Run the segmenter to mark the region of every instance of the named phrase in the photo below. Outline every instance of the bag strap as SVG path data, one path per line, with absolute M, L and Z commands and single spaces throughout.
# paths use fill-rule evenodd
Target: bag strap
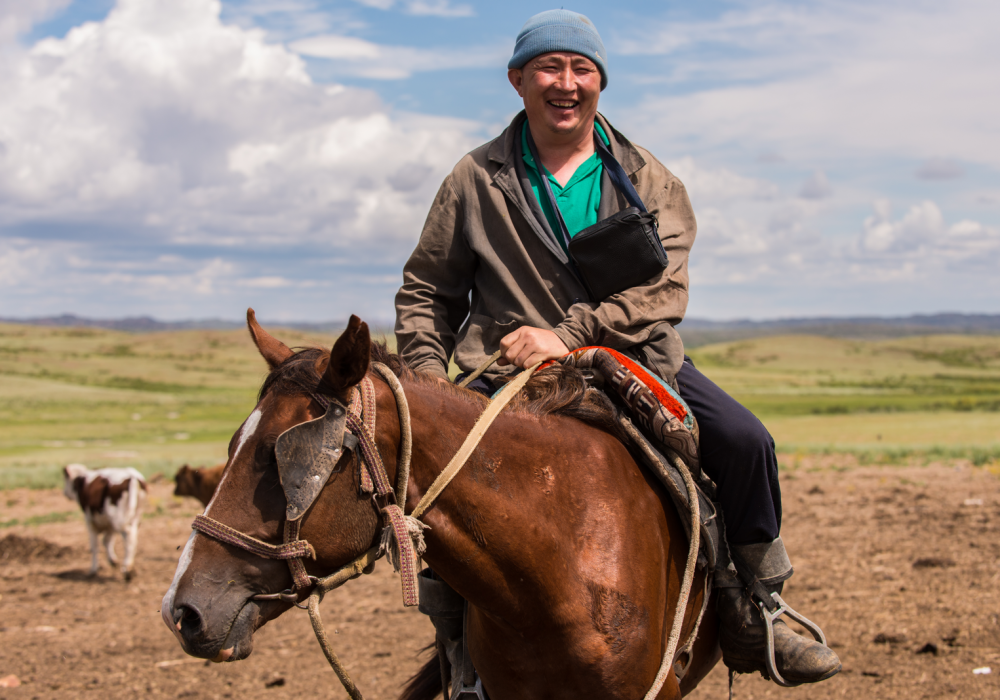
M 530 126 L 526 124 L 525 126 L 527 133 L 527 143 L 531 154 L 535 162 L 536 170 L 541 181 L 551 207 L 559 224 L 559 234 L 561 234 L 564 248 L 568 249 L 571 238 L 563 217 L 556 201 L 543 165 L 536 148 L 531 132 Z
M 624 169 L 597 134 L 595 128 L 595 144 L 597 152 L 603 163 L 613 184 L 624 196 L 631 206 L 638 208 L 642 212 L 646 214 L 647 210 Z

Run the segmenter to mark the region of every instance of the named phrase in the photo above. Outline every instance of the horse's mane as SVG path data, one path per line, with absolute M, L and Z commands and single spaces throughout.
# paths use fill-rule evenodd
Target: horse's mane
M 583 375 L 577 368 L 554 364 L 536 373 L 529 381 L 519 396 L 514 399 L 505 411 L 525 413 L 533 416 L 560 415 L 574 418 L 612 434 L 627 444 L 628 440 L 618 421 L 618 409 L 604 393 L 589 388 Z M 285 395 L 306 393 L 315 389 L 321 378 L 316 368 L 320 361 L 329 355 L 329 351 L 318 347 L 300 348 L 279 366 L 271 370 L 261 386 L 258 401 L 271 391 Z M 488 400 L 480 393 L 439 381 L 437 377 L 412 370 L 400 356 L 390 351 L 385 342 L 373 342 L 371 346 L 371 360 L 385 365 L 400 379 L 427 385 L 462 398 L 482 409 Z

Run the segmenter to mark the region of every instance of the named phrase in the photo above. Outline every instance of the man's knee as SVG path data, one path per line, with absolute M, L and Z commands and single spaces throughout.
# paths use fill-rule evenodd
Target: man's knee
M 748 410 L 739 405 L 739 410 L 730 410 L 719 420 L 708 426 L 699 423 L 703 429 L 701 437 L 703 450 L 719 451 L 746 456 L 766 454 L 774 450 L 773 439 L 763 424 Z

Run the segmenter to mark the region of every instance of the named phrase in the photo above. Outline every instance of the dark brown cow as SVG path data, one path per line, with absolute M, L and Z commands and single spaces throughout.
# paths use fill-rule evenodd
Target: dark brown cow
M 221 479 L 225 466 L 225 462 L 210 468 L 206 467 L 192 468 L 188 465 L 183 465 L 174 477 L 175 485 L 174 496 L 195 496 L 205 507 L 210 502 Z
M 97 535 L 101 533 L 108 560 L 113 565 L 119 565 L 127 581 L 132 577 L 141 512 L 146 496 L 147 485 L 142 475 L 133 468 L 109 468 L 97 470 L 90 470 L 82 464 L 70 464 L 63 468 L 65 484 L 64 492 L 67 497 L 78 502 L 83 510 L 88 529 L 92 559 L 90 575 L 95 575 L 99 567 Z M 112 535 L 117 532 L 121 535 L 124 545 L 124 556 L 120 562 L 114 551 Z

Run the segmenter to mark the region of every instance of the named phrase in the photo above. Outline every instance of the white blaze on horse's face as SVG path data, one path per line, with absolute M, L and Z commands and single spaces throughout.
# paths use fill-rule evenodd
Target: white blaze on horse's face
M 179 635 L 179 625 L 175 625 L 173 621 L 173 611 L 176 592 L 179 582 L 189 566 L 192 556 L 194 539 L 197 533 L 192 531 L 180 557 L 176 571 L 170 587 L 165 595 L 161 604 L 161 616 L 167 625 L 183 645 L 183 641 Z
M 262 414 L 261 408 L 257 407 L 246 420 L 241 428 L 240 434 L 236 449 L 229 463 L 234 464 L 237 460 L 242 449 L 245 444 L 255 433 L 259 425 Z M 216 498 L 220 492 L 225 481 L 228 471 L 225 471 L 212 497 L 205 509 L 204 514 L 208 515 L 210 509 Z
M 173 611 L 176 592 L 179 582 L 185 573 L 192 559 L 194 542 L 198 532 L 192 532 L 181 554 L 175 574 L 170 587 L 164 597 L 161 606 L 161 615 L 165 623 L 180 640 L 178 628 L 173 621 Z M 245 421 L 241 429 L 236 449 L 229 464 L 235 463 L 242 449 L 246 443 L 255 433 L 259 425 L 262 414 L 260 408 L 256 408 Z M 226 475 L 225 473 L 205 511 L 206 516 L 223 484 Z

